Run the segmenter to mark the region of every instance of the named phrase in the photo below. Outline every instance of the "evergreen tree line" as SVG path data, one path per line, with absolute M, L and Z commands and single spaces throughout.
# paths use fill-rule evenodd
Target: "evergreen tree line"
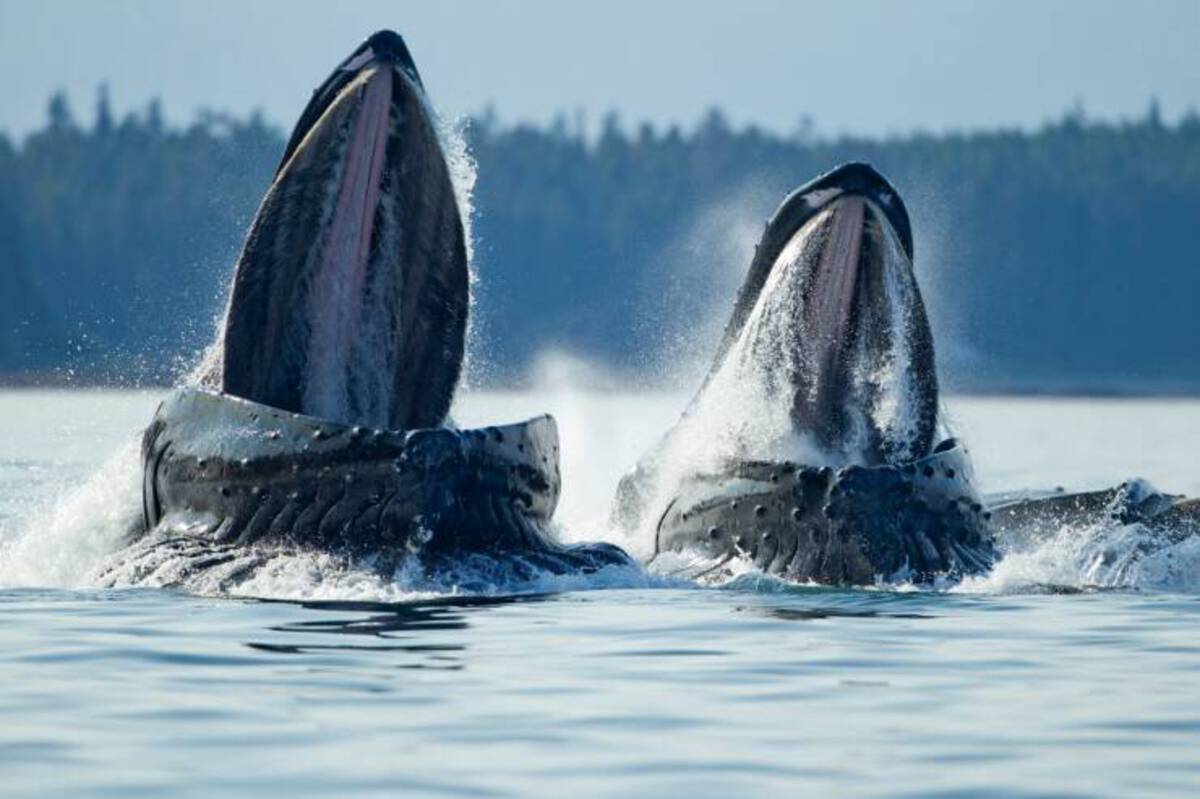
M 716 340 L 766 217 L 791 188 L 843 161 L 866 159 L 888 175 L 904 195 L 914 224 L 918 270 L 933 322 L 943 374 L 954 387 L 982 390 L 1200 390 L 1200 261 L 1193 236 L 1200 219 L 1200 117 L 1165 125 L 1154 104 L 1142 119 L 1120 122 L 1089 121 L 1078 109 L 1039 129 L 869 138 L 813 136 L 809 127 L 789 137 L 733 127 L 715 110 L 692 129 L 627 128 L 611 114 L 591 140 L 563 120 L 544 126 L 500 125 L 487 113 L 465 128 L 479 170 L 474 199 L 477 285 L 475 361 L 485 379 L 510 380 L 524 374 L 542 350 L 553 349 L 584 356 L 623 374 L 662 375 L 681 358 L 704 355 Z M 209 341 L 239 244 L 283 147 L 283 133 L 260 118 L 204 113 L 186 127 L 165 125 L 158 102 L 117 121 L 102 89 L 93 119 L 81 125 L 61 94 L 50 99 L 45 126 L 18 143 L 0 135 L 0 371 L 9 382 L 31 375 L 76 374 L 80 379 L 121 382 L 169 380 Z

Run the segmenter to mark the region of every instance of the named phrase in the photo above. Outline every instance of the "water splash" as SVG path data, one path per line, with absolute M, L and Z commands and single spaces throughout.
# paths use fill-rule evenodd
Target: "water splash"
M 843 276 L 819 274 L 816 261 L 822 249 L 819 239 L 835 221 L 832 207 L 809 222 L 780 253 L 747 321 L 699 400 L 696 416 L 712 415 L 711 427 L 727 420 L 719 438 L 726 444 L 723 456 L 744 459 L 798 459 L 814 465 L 842 465 L 861 462 L 864 454 L 880 445 L 871 438 L 875 430 L 887 441 L 897 442 L 897 460 L 910 460 L 926 453 L 911 451 L 923 410 L 917 359 L 912 342 L 920 308 L 920 298 L 911 275 L 911 266 L 891 228 L 882 225 L 882 294 L 879 301 L 861 309 L 860 335 L 855 335 L 844 358 L 850 363 L 849 390 L 840 405 L 847 418 L 847 432 L 839 441 L 819 442 L 810 430 L 796 430 L 793 408 L 796 403 L 812 404 L 824 389 L 823 381 L 836 378 L 821 367 L 821 348 L 840 345 L 823 326 L 814 330 L 808 320 L 822 309 L 809 306 L 822 301 L 823 294 L 813 282 L 825 277 L 839 280 Z M 715 398 L 709 407 L 704 407 L 709 395 Z
M 647 381 L 652 387 L 692 392 L 707 374 L 739 286 L 744 277 L 746 262 L 763 232 L 763 218 L 759 209 L 768 208 L 775 197 L 761 179 L 752 179 L 731 190 L 719 200 L 687 214 L 691 219 L 652 259 L 659 267 L 642 276 L 638 291 L 638 317 L 644 327 L 643 339 L 656 343 L 648 357 Z
M 742 591 L 766 592 L 814 590 L 763 575 L 742 564 L 721 579 L 687 583 L 667 572 L 647 575 L 636 569 L 611 568 L 591 575 L 558 576 L 526 572 L 494 562 L 478 561 L 455 579 L 428 576 L 415 564 L 389 576 L 323 553 L 273 553 L 250 579 L 232 587 L 228 594 L 295 599 L 353 599 L 400 602 L 445 595 L 494 595 L 619 588 L 647 588 L 707 585 Z M 1200 593 L 1200 537 L 1175 540 L 1139 526 L 1110 523 L 1092 527 L 1060 526 L 1033 540 L 1001 540 L 1005 555 L 992 573 L 954 585 L 946 583 L 931 590 L 984 595 L 1006 595 L 1099 589 Z M 21 519 L 7 525 L 0 546 L 0 587 L 95 587 L 98 568 L 140 524 L 140 466 L 137 442 L 127 441 L 80 486 L 20 511 Z M 540 407 L 549 403 L 579 426 L 578 452 L 563 462 L 572 486 L 597 496 L 575 496 L 562 539 L 594 538 L 603 530 L 591 518 L 608 491 L 593 490 L 603 469 L 611 466 L 613 474 L 626 456 L 612 453 L 614 443 L 601 420 L 656 413 L 665 418 L 678 398 L 657 398 L 658 411 L 647 409 L 647 395 L 631 394 L 618 397 L 560 388 L 560 395 L 520 396 L 519 401 Z M 184 582 L 183 589 L 214 596 L 224 593 L 215 580 L 201 575 Z M 892 576 L 870 590 L 886 592 L 930 591 L 906 584 L 902 576 Z M 510 400 L 495 394 L 475 413 L 495 416 Z M 649 420 L 636 438 L 645 439 L 662 420 Z M 634 451 L 641 443 L 631 440 L 620 446 Z
M 1004 594 L 1036 592 L 1060 589 L 1074 590 L 1111 589 L 1200 592 L 1200 535 L 1178 536 L 1169 531 L 1152 530 L 1140 523 L 1126 524 L 1105 522 L 1092 525 L 1061 525 L 1048 536 L 1032 542 L 999 541 L 1004 556 L 990 573 L 965 580 L 953 590 L 966 593 Z
M 473 234 L 474 212 L 474 193 L 477 180 L 477 164 L 469 149 L 467 132 L 470 122 L 469 116 L 447 120 L 430 107 L 426 99 L 426 110 L 436 122 L 440 142 L 445 156 L 463 227 L 468 262 L 471 267 L 472 286 L 477 278 L 474 268 L 474 241 Z
M 296 600 L 340 600 L 384 602 L 404 602 L 443 597 L 470 596 L 506 596 L 588 590 L 684 587 L 684 582 L 650 574 L 633 565 L 609 565 L 595 571 L 556 574 L 516 557 L 498 558 L 485 554 L 469 554 L 456 558 L 452 568 L 431 568 L 419 557 L 406 558 L 398 569 L 381 570 L 373 557 L 353 558 L 320 552 L 289 552 L 266 549 L 244 548 L 229 560 L 196 572 L 188 568 L 195 558 L 148 551 L 146 560 L 119 551 L 92 572 L 93 578 L 82 583 L 118 587 L 169 587 L 197 595 L 251 597 Z
M 141 525 L 141 471 L 139 441 L 126 443 L 81 486 L 65 490 L 53 502 L 27 512 L 16 530 L 0 539 L 0 586 L 86 587 L 96 585 L 107 561 L 135 536 Z M 543 574 L 522 582 L 517 576 L 493 569 L 468 577 L 463 585 L 420 579 L 411 572 L 382 577 L 368 566 L 348 564 L 341 558 L 318 553 L 273 553 L 251 579 L 234 587 L 233 592 L 242 595 L 403 601 L 429 595 L 463 592 L 467 584 L 480 593 L 497 593 L 551 590 L 553 585 L 570 583 Z M 464 121 L 447 122 L 427 107 L 437 129 L 451 177 L 465 233 L 472 294 L 477 279 L 473 260 L 472 221 L 476 166 L 467 147 Z M 228 287 L 222 313 L 214 322 L 214 339 L 180 380 L 182 385 L 220 389 L 224 347 L 224 324 L 230 291 Z M 581 576 L 575 586 L 635 586 L 647 578 L 637 574 Z M 211 576 L 200 575 L 184 580 L 179 587 L 196 593 L 215 594 L 227 593 Z M 468 356 L 474 348 L 468 331 Z
M 876 233 L 864 233 L 863 216 L 832 206 L 808 221 L 778 254 L 744 323 L 682 418 L 641 465 L 639 491 L 645 511 L 636 515 L 632 539 L 647 538 L 666 504 L 674 497 L 682 480 L 698 472 L 721 472 L 730 461 L 793 461 L 812 466 L 839 466 L 868 462 L 881 447 L 890 460 L 908 461 L 926 454 L 924 430 L 931 428 L 927 366 L 918 349 L 928 336 L 920 297 L 908 258 L 891 226 L 876 221 L 867 226 Z M 856 296 L 863 298 L 851 311 L 862 316 L 842 355 L 848 365 L 847 388 L 837 399 L 845 427 L 834 441 L 823 430 L 797 424 L 796 408 L 815 405 L 826 381 L 842 379 L 823 365 L 827 348 L 844 344 L 833 339 L 836 323 L 825 317 L 829 296 Z M 878 269 L 847 271 L 843 260 L 859 270 L 857 255 L 838 252 L 833 261 L 836 271 L 823 267 L 833 232 L 849 239 L 862 235 L 878 247 Z M 817 284 L 823 281 L 844 282 L 849 275 L 865 285 L 839 294 Z
M 476 319 L 478 284 L 478 271 L 475 259 L 474 222 L 474 197 L 478 168 L 469 148 L 467 132 L 471 120 L 467 117 L 460 117 L 450 120 L 444 118 L 433 109 L 422 95 L 427 111 L 437 126 L 439 138 L 449 171 L 463 228 L 468 270 L 468 309 L 465 352 L 461 380 L 462 387 L 468 387 L 483 378 L 486 367 Z
M 29 509 L 16 531 L 0 542 L 0 587 L 78 587 L 91 585 L 89 577 L 98 562 L 125 543 L 141 526 L 141 488 L 140 441 L 130 441 L 121 447 L 81 485 L 67 490 L 49 502 Z
M 944 593 L 987 596 L 1012 596 L 1101 591 L 1140 591 L 1200 594 L 1200 535 L 1176 537 L 1135 524 L 1104 524 L 1091 526 L 1066 525 L 1033 545 L 1008 551 L 989 573 L 960 579 L 945 577 L 928 584 L 913 584 L 906 574 L 880 575 L 872 586 L 839 589 L 808 583 L 798 583 L 765 573 L 738 558 L 723 564 L 717 561 L 684 560 L 670 552 L 653 563 L 653 573 L 668 577 L 678 574 L 696 574 L 695 583 L 709 588 L 765 593 L 801 593 L 809 591 L 829 591 L 939 594 Z

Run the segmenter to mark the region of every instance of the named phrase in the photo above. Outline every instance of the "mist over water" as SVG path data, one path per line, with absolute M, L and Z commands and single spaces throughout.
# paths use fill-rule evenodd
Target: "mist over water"
M 656 343 L 643 356 L 645 382 L 655 388 L 694 392 L 711 367 L 716 348 L 730 316 L 738 290 L 764 227 L 767 213 L 780 199 L 757 180 L 751 180 L 721 199 L 689 213 L 686 221 L 653 260 L 659 267 L 643 276 L 637 290 L 639 323 L 646 329 L 645 338 Z

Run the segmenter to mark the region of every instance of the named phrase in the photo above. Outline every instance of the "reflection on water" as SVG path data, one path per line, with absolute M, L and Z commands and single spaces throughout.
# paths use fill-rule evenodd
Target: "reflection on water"
M 752 607 L 736 606 L 735 611 L 756 614 L 787 621 L 814 621 L 814 620 L 879 618 L 884 619 L 931 619 L 936 617 L 928 614 L 884 612 L 876 610 L 851 610 L 832 608 L 798 608 Z
M 467 665 L 467 644 L 460 642 L 437 642 L 428 640 L 430 634 L 450 631 L 459 632 L 467 630 L 469 612 L 519 603 L 544 600 L 546 595 L 524 595 L 507 597 L 452 597 L 408 603 L 384 603 L 353 601 L 317 601 L 294 603 L 277 600 L 257 600 L 262 602 L 294 605 L 307 611 L 356 615 L 299 620 L 268 627 L 267 632 L 291 635 L 350 636 L 380 639 L 375 643 L 362 643 L 354 641 L 311 642 L 247 641 L 245 645 L 254 650 L 278 654 L 295 655 L 332 651 L 375 653 L 396 653 L 413 656 L 395 666 L 408 669 L 460 670 Z

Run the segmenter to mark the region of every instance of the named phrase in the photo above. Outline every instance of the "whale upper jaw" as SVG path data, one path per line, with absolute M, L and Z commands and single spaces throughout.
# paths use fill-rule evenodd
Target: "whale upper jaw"
M 294 128 L 277 171 L 252 224 L 238 262 L 224 327 L 218 378 L 206 382 L 228 393 L 284 409 L 340 422 L 398 429 L 435 426 L 445 420 L 462 367 L 469 300 L 469 282 L 464 227 L 436 121 L 407 48 L 400 36 L 386 31 L 375 34 L 345 58 L 316 90 Z
M 768 394 L 767 404 L 789 407 L 792 433 L 808 437 L 832 462 L 873 464 L 910 461 L 928 454 L 936 432 L 938 391 L 931 332 L 913 270 L 913 245 L 909 217 L 900 196 L 882 175 L 866 164 L 849 163 L 817 178 L 789 195 L 769 220 L 739 294 L 712 367 L 696 400 L 725 380 L 761 385 Z

